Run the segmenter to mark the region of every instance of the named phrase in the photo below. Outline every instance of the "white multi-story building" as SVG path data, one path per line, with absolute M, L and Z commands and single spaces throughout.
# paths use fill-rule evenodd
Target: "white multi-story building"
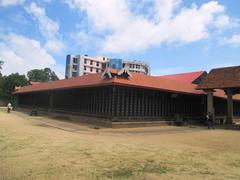
M 150 72 L 148 64 L 144 62 L 140 61 L 134 61 L 118 59 L 114 59 L 108 58 L 101 56 L 91 57 L 87 55 L 67 55 L 66 62 L 66 68 L 65 77 L 68 78 L 94 73 L 99 73 L 104 71 L 106 67 L 109 67 L 116 68 L 120 69 L 124 67 L 127 68 L 130 72 L 134 72 L 146 74 L 150 74 Z
M 131 72 L 143 73 L 144 74 L 150 75 L 150 69 L 148 64 L 142 61 L 132 60 L 134 61 L 128 60 L 123 60 L 123 67 L 125 67 Z
M 66 68 L 65 77 L 67 78 L 85 75 L 86 74 L 94 73 L 103 72 L 106 67 L 107 58 L 105 57 L 98 56 L 96 57 L 91 57 L 87 55 L 67 55 L 66 62 Z

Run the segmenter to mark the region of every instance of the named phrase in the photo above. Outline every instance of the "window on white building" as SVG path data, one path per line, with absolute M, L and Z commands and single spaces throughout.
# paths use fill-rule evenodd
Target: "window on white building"
M 77 65 L 73 65 L 73 69 L 76 70 L 77 70 Z
M 90 64 L 91 65 L 93 65 L 93 61 L 91 59 Z
M 78 59 L 77 58 L 73 58 L 73 63 L 78 63 Z
M 72 72 L 72 76 L 75 77 L 77 76 L 77 72 Z

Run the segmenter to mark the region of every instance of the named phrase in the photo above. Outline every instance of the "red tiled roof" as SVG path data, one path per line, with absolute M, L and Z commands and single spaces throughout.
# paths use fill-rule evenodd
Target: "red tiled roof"
M 30 81 L 30 85 L 34 85 L 42 83 L 41 82 Z
M 39 84 L 26 86 L 22 87 L 22 88 L 15 92 L 15 94 L 30 92 L 43 91 L 48 91 L 61 89 L 65 89 L 76 88 L 94 86 L 98 86 L 106 84 L 111 84 L 112 79 L 102 79 L 101 77 L 101 73 L 97 73 L 93 74 L 90 74 L 82 76 L 75 77 L 67 79 L 60 80 L 48 82 L 44 82 Z
M 120 71 L 119 69 L 109 68 L 107 69 L 109 69 L 111 73 L 116 74 Z
M 180 83 L 176 81 L 164 78 L 152 76 L 150 76 L 138 73 L 131 73 L 132 75 L 133 76 L 129 79 L 119 78 L 115 78 L 114 81 L 115 84 L 126 86 L 130 86 L 146 88 L 155 89 L 173 92 L 181 93 L 196 94 L 201 94 L 205 92 L 197 90 L 195 89 L 196 85 L 188 83 Z
M 88 87 L 94 87 L 108 85 L 118 85 L 134 87 L 152 89 L 178 93 L 195 94 L 205 94 L 205 92 L 201 90 L 196 90 L 197 85 L 189 83 L 183 82 L 180 83 L 177 81 L 161 77 L 151 76 L 146 75 L 137 73 L 131 73 L 132 77 L 128 79 L 129 78 L 116 77 L 116 76 L 110 79 L 106 78 L 102 78 L 102 73 L 97 73 L 95 74 L 90 74 L 83 76 L 75 77 L 67 79 L 42 83 L 34 85 L 25 86 L 16 91 L 15 94 L 40 91 L 47 91 L 65 89 L 79 88 Z M 219 90 L 214 95 L 219 97 L 226 98 L 226 97 L 223 91 Z M 116 73 L 119 71 L 112 69 L 111 68 L 111 72 Z M 236 98 L 240 100 L 240 97 Z M 238 96 L 233 96 L 236 97 Z
M 173 74 L 169 75 L 157 76 L 160 77 L 165 78 L 178 81 L 182 82 L 191 83 L 198 78 L 203 74 L 206 72 L 204 71 L 198 71 L 196 72 L 185 73 L 177 74 Z
M 112 84 L 116 84 L 126 86 L 130 86 L 146 88 L 163 90 L 167 91 L 185 93 L 196 94 L 200 94 L 204 92 L 200 90 L 196 90 L 196 85 L 191 84 L 187 83 L 179 83 L 176 81 L 171 80 L 163 78 L 151 76 L 146 75 L 137 73 L 131 73 L 132 77 L 128 79 L 123 78 L 119 77 L 115 77 L 111 79 L 104 79 L 100 76 L 103 75 L 99 73 L 97 74 L 90 74 L 83 76 L 76 77 L 68 79 L 61 80 L 43 83 L 23 87 L 14 93 L 16 94 L 28 92 L 39 91 L 47 91 L 61 89 L 79 88 L 83 87 L 107 85 Z M 111 72 L 115 73 L 119 72 L 116 70 L 111 68 Z
M 240 88 L 240 66 L 234 66 L 232 67 L 226 67 L 222 68 L 212 69 L 207 76 L 203 81 L 203 82 L 199 84 L 198 89 L 216 89 L 235 88 Z

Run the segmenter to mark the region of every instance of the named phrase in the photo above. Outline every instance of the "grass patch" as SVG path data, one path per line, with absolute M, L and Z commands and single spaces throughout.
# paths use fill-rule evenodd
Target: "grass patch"
M 228 164 L 230 165 L 230 166 L 238 168 L 240 167 L 240 160 L 236 160 L 233 162 Z
M 140 166 L 140 163 L 139 166 L 133 166 L 123 167 L 116 169 L 112 169 L 103 174 L 105 175 L 103 176 L 107 176 L 108 178 L 119 179 L 126 179 L 140 175 L 147 174 L 149 173 L 152 174 L 160 175 L 168 173 L 173 171 L 174 170 L 167 167 L 157 163 L 153 162 L 149 162 Z
M 132 169 L 126 168 L 121 168 L 123 169 L 118 169 L 111 172 L 111 174 L 113 178 L 124 179 L 132 177 L 134 175 L 134 171 Z
M 158 164 L 154 162 L 147 162 L 149 163 L 145 164 L 142 170 L 142 172 L 147 173 L 163 174 L 165 174 L 173 170 L 165 166 Z

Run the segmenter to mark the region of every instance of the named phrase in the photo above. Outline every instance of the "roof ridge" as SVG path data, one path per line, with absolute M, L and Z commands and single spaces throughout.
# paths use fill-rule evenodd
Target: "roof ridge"
M 206 71 L 195 71 L 191 72 L 181 73 L 172 74 L 160 75 L 156 77 L 168 76 L 179 75 L 189 74 L 196 73 L 203 73 Z
M 229 68 L 235 68 L 240 67 L 239 65 L 234 65 L 236 66 L 228 66 L 216 68 L 211 69 L 211 71 L 214 70 L 222 69 Z

